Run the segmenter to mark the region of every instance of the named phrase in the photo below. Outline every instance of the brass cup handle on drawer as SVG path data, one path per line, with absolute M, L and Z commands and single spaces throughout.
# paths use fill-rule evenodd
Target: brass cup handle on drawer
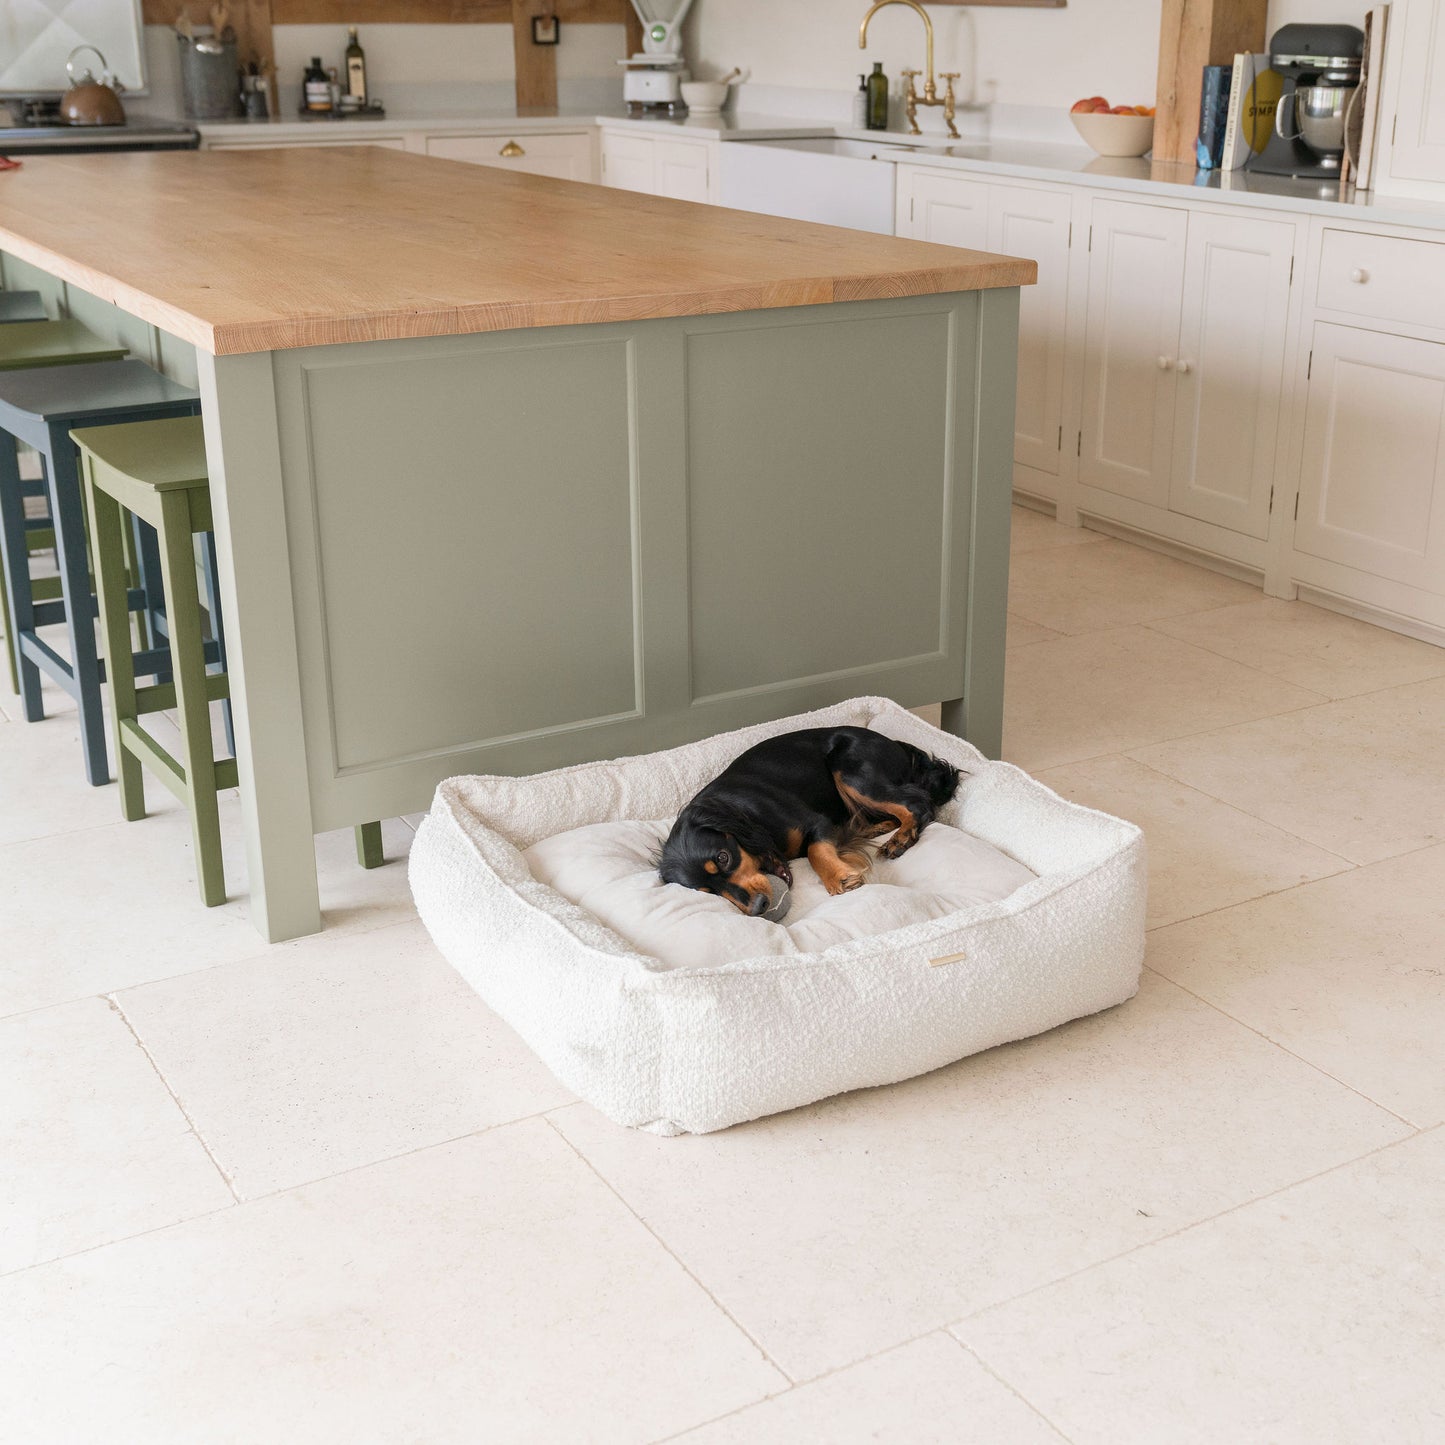
M 1366 284 L 1369 278 L 1369 272 L 1363 268 L 1356 267 L 1352 269 L 1350 276 L 1350 280 L 1357 284 Z
M 509 140 L 499 151 L 499 156 L 503 158 L 512 158 L 524 156 L 526 151 L 514 140 Z

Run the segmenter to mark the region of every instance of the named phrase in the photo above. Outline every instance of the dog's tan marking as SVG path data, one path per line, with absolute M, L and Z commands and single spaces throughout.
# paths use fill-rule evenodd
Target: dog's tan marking
M 704 870 L 711 874 L 716 874 L 718 870 L 717 864 L 710 860 L 704 862 Z
M 784 857 L 789 860 L 803 856 L 803 833 L 802 829 L 792 828 L 786 833 L 784 841 Z
M 897 858 L 916 842 L 919 834 L 916 815 L 902 804 L 869 798 L 844 781 L 838 773 L 833 773 L 834 783 L 841 797 L 860 824 L 860 836 L 873 836 L 896 827 L 896 835 L 879 849 L 880 857 Z M 874 823 L 880 814 L 889 821 Z
M 832 842 L 817 842 L 808 846 L 807 859 L 830 895 L 837 895 L 860 887 L 866 880 L 866 868 L 858 866 L 859 855 L 855 850 L 847 859 Z

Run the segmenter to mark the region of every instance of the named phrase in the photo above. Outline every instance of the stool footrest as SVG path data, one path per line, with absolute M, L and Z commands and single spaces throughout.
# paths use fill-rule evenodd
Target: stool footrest
M 142 729 L 135 719 L 122 719 L 119 724 L 119 735 L 122 746 L 129 752 L 150 763 L 155 774 L 174 796 L 189 809 L 192 805 L 185 768 L 153 738 Z M 215 762 L 215 777 L 217 790 L 239 786 L 237 766 L 235 759 L 222 759 Z
M 135 706 L 138 714 L 145 714 L 174 708 L 178 702 L 174 683 L 166 683 L 137 688 L 135 692 Z M 229 697 L 229 677 L 225 674 L 213 674 L 206 677 L 206 695 L 208 701 L 220 701 Z
M 20 652 L 56 681 L 74 697 L 76 689 L 73 667 L 69 661 L 32 632 L 27 631 L 17 635 L 17 645 Z

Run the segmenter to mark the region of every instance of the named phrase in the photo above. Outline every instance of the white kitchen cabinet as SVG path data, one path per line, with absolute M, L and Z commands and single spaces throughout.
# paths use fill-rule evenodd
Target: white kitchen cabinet
M 590 131 L 561 133 L 525 133 L 517 134 L 433 135 L 425 138 L 426 155 L 578 181 L 590 181 L 593 177 L 593 141 Z
M 1174 369 L 1173 453 L 1167 503 L 1171 511 L 1259 539 L 1267 537 L 1280 420 L 1295 232 L 1293 224 L 1197 210 L 1189 216 L 1181 324 Z
M 1380 116 L 1382 143 L 1375 188 L 1381 192 L 1445 198 L 1445 5 L 1439 0 L 1394 0 L 1387 40 L 1386 80 Z
M 1079 480 L 1086 485 L 1164 509 L 1168 505 L 1175 405 L 1177 356 L 1189 214 L 1181 208 L 1095 198 L 1090 212 L 1088 290 Z
M 951 172 L 915 166 L 898 167 L 897 234 L 939 243 L 1026 257 L 1039 263 L 1038 284 L 1021 289 L 1015 443 L 1015 485 L 1019 490 L 1056 500 L 1063 455 L 1063 419 L 1073 198 L 1068 189 L 989 182 Z
M 1313 329 L 1303 457 L 1294 543 L 1295 550 L 1410 587 L 1445 596 L 1445 343 L 1320 322 Z
M 706 202 L 715 199 L 716 142 L 662 136 L 604 128 L 601 134 L 601 181 L 606 185 L 675 199 Z
M 1240 214 L 1096 199 L 1091 208 L 1089 286 L 1079 482 L 1157 511 L 1114 513 L 1115 520 L 1170 533 L 1170 517 L 1185 518 L 1262 541 L 1268 533 L 1283 391 L 1295 225 Z

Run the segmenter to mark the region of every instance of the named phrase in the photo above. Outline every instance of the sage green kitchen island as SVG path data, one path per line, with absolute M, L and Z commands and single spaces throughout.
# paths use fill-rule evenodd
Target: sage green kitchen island
M 439 779 L 464 772 L 522 773 L 655 749 L 870 692 L 913 706 L 944 699 L 943 723 L 995 756 L 1000 745 L 1018 287 L 1034 281 L 1034 263 L 373 149 L 354 148 L 34 158 L 0 179 L 0 248 L 5 286 L 39 286 L 53 310 L 75 314 L 202 391 L 254 923 L 272 941 L 320 928 L 313 834 L 425 809 Z

